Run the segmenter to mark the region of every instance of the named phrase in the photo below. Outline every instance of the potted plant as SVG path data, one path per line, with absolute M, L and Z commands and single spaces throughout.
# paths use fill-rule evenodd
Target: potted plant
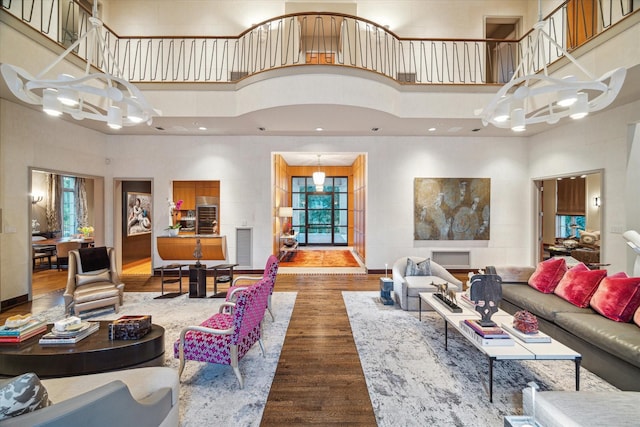
M 174 237 L 178 235 L 179 233 L 179 229 L 181 228 L 181 224 L 179 223 L 178 223 L 174 225 L 171 225 L 165 229 L 169 231 L 169 235 Z

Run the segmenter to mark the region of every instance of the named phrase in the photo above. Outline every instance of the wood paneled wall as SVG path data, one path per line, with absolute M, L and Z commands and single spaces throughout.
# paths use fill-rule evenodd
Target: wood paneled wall
M 364 227 L 365 207 L 365 155 L 360 155 L 352 166 L 321 166 L 327 176 L 347 176 L 349 181 L 348 196 L 349 209 L 348 214 L 348 226 L 347 244 L 353 247 L 363 260 L 365 255 L 365 231 Z M 280 155 L 274 155 L 274 209 L 273 246 L 274 254 L 278 254 L 279 248 L 279 237 L 282 227 L 281 218 L 277 217 L 278 208 L 284 206 L 291 206 L 291 192 L 290 185 L 292 176 L 311 176 L 317 170 L 317 166 L 289 166 Z
M 366 184 L 366 160 L 365 155 L 359 155 L 352 167 L 353 173 L 352 185 L 353 187 L 353 200 L 350 204 L 353 210 L 352 222 L 353 226 L 353 241 L 352 245 L 356 253 L 360 256 L 362 260 L 365 260 L 365 240 L 366 236 L 365 229 Z
M 277 216 L 280 207 L 287 207 L 291 206 L 290 184 L 290 177 L 288 173 L 288 166 L 281 155 L 276 154 L 274 157 L 274 199 L 273 214 L 274 218 L 272 231 L 273 241 L 273 254 L 278 255 L 279 253 L 279 237 L 282 231 L 282 219 Z

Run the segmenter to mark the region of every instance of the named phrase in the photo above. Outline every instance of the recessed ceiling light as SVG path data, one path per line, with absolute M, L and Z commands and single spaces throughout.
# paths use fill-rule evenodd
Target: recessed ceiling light
M 163 127 L 157 126 L 155 128 L 160 131 L 164 131 L 165 129 Z
M 317 127 L 315 130 L 319 132 L 323 131 L 324 129 L 321 127 Z
M 433 132 L 437 130 L 436 129 L 435 127 L 432 127 L 428 129 L 429 132 Z
M 267 129 L 264 127 L 258 127 L 258 130 L 260 131 L 264 131 Z
M 372 130 L 370 131 L 376 132 L 380 129 L 378 127 L 374 127 L 370 129 Z
M 208 130 L 207 129 L 207 128 L 203 126 L 198 127 L 198 129 L 202 131 Z
M 472 129 L 472 132 L 477 132 L 481 130 L 480 128 L 476 128 Z

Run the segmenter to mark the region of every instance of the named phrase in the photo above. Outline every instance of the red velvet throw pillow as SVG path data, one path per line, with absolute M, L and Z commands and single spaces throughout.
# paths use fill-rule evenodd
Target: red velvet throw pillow
M 591 300 L 590 304 L 592 308 L 604 316 L 612 320 L 620 322 L 629 322 L 632 318 L 640 306 L 640 277 L 621 277 L 617 275 L 606 277 L 602 280 Z
M 589 306 L 590 301 L 600 282 L 607 274 L 607 270 L 591 270 L 583 263 L 579 263 L 566 272 L 555 289 L 554 293 L 569 302 L 579 307 L 585 308 Z
M 551 258 L 547 260 L 539 263 L 534 273 L 529 277 L 528 284 L 539 291 L 545 293 L 552 293 L 564 275 L 567 270 L 566 261 L 562 258 Z

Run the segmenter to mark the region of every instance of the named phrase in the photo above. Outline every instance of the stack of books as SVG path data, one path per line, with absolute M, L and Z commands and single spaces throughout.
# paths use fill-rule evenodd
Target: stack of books
M 57 345 L 64 344 L 74 344 L 82 340 L 97 331 L 100 325 L 99 322 L 82 322 L 84 323 L 75 324 L 63 331 L 58 330 L 54 328 L 49 332 L 41 337 L 38 344 L 45 345 L 49 345 L 53 344 Z
M 551 337 L 539 331 L 532 333 L 525 333 L 506 323 L 502 323 L 502 327 L 512 335 L 524 342 L 531 343 L 551 343 Z
M 0 343 L 19 343 L 33 337 L 46 331 L 47 327 L 46 323 L 41 320 L 32 318 L 20 326 L 10 327 L 6 325 L 0 326 Z
M 511 336 L 500 327 L 496 325 L 496 326 L 487 327 L 480 324 L 478 319 L 465 319 L 460 322 L 461 329 L 471 338 L 483 346 L 513 346 L 515 343 Z

